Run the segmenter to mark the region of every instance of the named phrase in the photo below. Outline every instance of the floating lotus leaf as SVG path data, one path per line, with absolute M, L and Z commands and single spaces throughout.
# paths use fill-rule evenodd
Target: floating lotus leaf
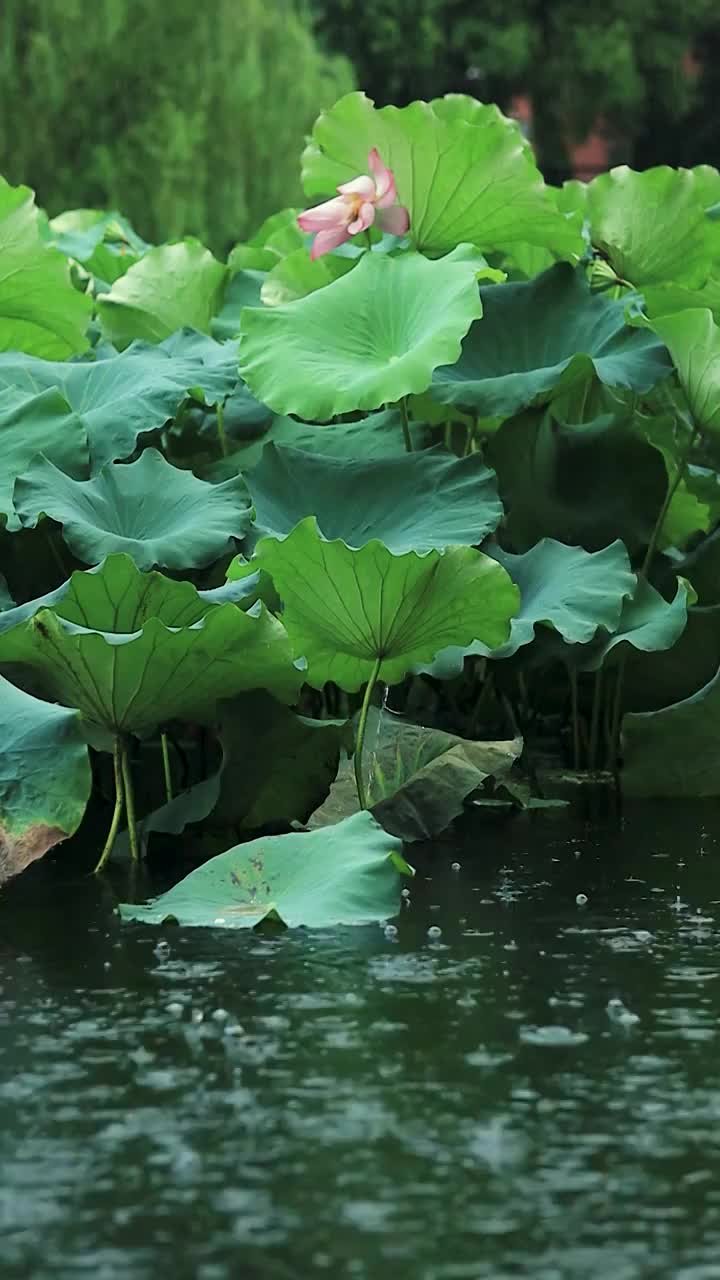
M 421 552 L 453 545 L 476 545 L 498 526 L 503 514 L 493 472 L 485 466 L 478 453 L 459 460 L 439 449 L 370 460 L 333 458 L 270 443 L 264 450 L 261 463 L 246 476 L 256 511 L 256 522 L 259 533 L 284 538 L 306 515 L 315 514 L 321 535 L 330 540 L 338 538 L 355 548 L 377 538 L 395 555 L 412 550 Z
M 4 515 L 9 530 L 18 530 L 20 523 L 13 506 L 13 490 L 17 476 L 24 472 L 38 453 L 45 453 L 62 471 L 77 477 L 87 476 L 89 463 L 88 439 L 84 423 L 57 388 L 49 388 L 38 393 L 0 386 L 0 521 Z
M 119 911 L 123 920 L 157 925 L 169 921 L 183 925 L 225 928 L 253 928 L 266 919 L 287 925 L 321 928 L 339 924 L 358 925 L 383 920 L 397 913 L 400 903 L 400 875 L 412 872 L 401 856 L 401 842 L 390 835 L 365 811 L 335 826 L 313 831 L 265 837 L 238 846 L 209 860 L 169 891 L 145 906 L 122 904 Z
M 692 171 L 661 166 L 638 173 L 625 166 L 620 166 L 595 178 L 587 187 L 585 212 L 589 221 L 592 243 L 606 255 L 615 274 L 636 287 L 671 282 L 693 288 L 701 287 L 710 276 L 713 264 L 720 256 L 720 227 L 705 215 L 705 182 Z
M 41 512 L 63 526 L 63 538 L 78 560 L 90 565 L 115 552 L 126 552 L 141 570 L 159 566 L 180 569 L 203 567 L 234 548 L 233 539 L 241 539 L 251 524 L 252 510 L 244 480 L 240 476 L 214 486 L 168 464 L 159 452 L 148 448 L 136 462 L 125 465 L 109 464 L 94 479 L 83 481 L 72 480 L 45 458 L 37 458 L 26 474 L 15 483 L 14 499 L 17 513 L 25 526 L 35 525 Z
M 482 314 L 473 257 L 463 248 L 435 262 L 413 253 L 396 256 L 366 252 L 352 271 L 324 288 L 283 306 L 245 311 L 240 346 L 240 370 L 254 395 L 279 413 L 293 413 L 310 420 L 326 420 L 338 414 L 358 409 L 373 409 L 427 389 L 435 366 L 457 360 L 460 344 L 472 321 Z
M 535 164 L 531 151 L 516 124 L 491 107 L 459 94 L 429 102 L 415 102 L 401 109 L 389 105 L 378 110 L 363 93 L 351 93 L 319 116 L 303 158 L 303 184 L 309 197 L 329 195 L 335 187 L 367 171 L 368 153 L 374 146 L 394 173 L 400 202 L 410 210 L 410 237 L 422 252 L 439 256 L 465 241 L 485 251 L 525 242 L 549 248 L 560 257 L 583 253 L 583 243 L 577 226 L 561 215 Z
M 81 821 L 90 795 L 92 781 L 87 746 L 81 732 L 77 712 L 42 701 L 17 688 L 0 676 L 0 734 L 2 738 L 0 757 L 0 883 L 19 872 L 58 843 L 74 833 Z
M 124 347 L 137 338 L 158 343 L 180 328 L 189 327 L 210 334 L 212 319 L 221 306 L 228 271 L 199 241 L 188 238 L 179 243 L 152 248 L 122 276 L 115 281 L 110 291 L 99 298 L 97 306 L 105 336 L 117 346 Z
M 11 187 L 0 177 L 0 351 L 23 351 L 50 359 L 64 359 L 86 349 L 89 344 L 86 333 L 92 310 L 92 300 L 73 287 L 67 258 L 43 239 L 33 193 L 26 187 Z
M 671 373 L 671 364 L 662 343 L 645 331 L 625 324 L 624 303 L 591 293 L 584 272 L 561 262 L 530 282 L 480 287 L 485 318 L 471 327 L 464 340 L 460 357 L 454 364 L 436 368 L 429 394 L 437 401 L 469 408 L 481 416 L 509 416 L 532 404 L 545 402 L 574 383 L 594 376 L 608 386 L 646 392 Z
M 246 612 L 231 603 L 217 604 L 186 582 L 175 582 L 158 573 L 142 574 L 127 555 L 112 555 L 94 572 L 75 572 L 59 601 L 4 629 L 0 638 L 0 664 L 22 664 L 34 670 L 55 699 L 81 710 L 89 722 L 113 733 L 146 733 L 175 717 L 206 722 L 212 719 L 218 701 L 249 689 L 267 689 L 282 701 L 294 701 L 301 677 L 292 665 L 290 645 L 283 626 L 259 603 Z
M 284 541 L 266 538 L 257 545 L 254 564 L 269 571 L 284 604 L 283 618 L 296 654 L 307 659 L 306 680 L 316 688 L 331 680 L 347 691 L 356 691 L 373 677 L 390 684 L 400 681 L 413 666 L 431 659 L 449 644 L 468 644 L 476 638 L 493 647 L 505 643 L 510 631 L 510 619 L 517 610 L 520 595 L 503 568 L 488 557 L 470 547 L 452 547 L 443 552 L 394 554 L 376 540 L 355 551 L 341 541 L 327 542 L 321 537 L 314 517 L 310 517 L 299 523 Z
M 618 625 L 625 600 L 635 592 L 637 580 L 631 569 L 627 551 L 620 540 L 594 553 L 544 537 L 524 555 L 511 554 L 496 546 L 487 549 L 489 554 L 503 566 L 520 591 L 520 609 L 511 622 L 510 640 L 496 649 L 476 642 L 465 648 L 450 648 L 439 654 L 433 663 L 420 669 L 438 678 L 449 679 L 461 673 L 466 656 L 490 656 L 495 659 L 511 657 L 523 646 L 533 641 L 537 627 L 553 628 L 568 644 L 586 645 L 602 626 L 611 632 Z
M 28 393 L 54 388 L 62 393 L 70 407 L 81 418 L 89 439 L 93 472 L 109 461 L 127 456 L 134 451 L 139 434 L 159 429 L 173 417 L 190 392 L 212 403 L 224 399 L 237 383 L 237 353 L 233 344 L 222 345 L 200 334 L 187 332 L 175 334 L 165 342 L 153 347 L 137 342 L 120 354 L 106 348 L 91 362 L 64 363 L 40 360 L 14 353 L 0 354 L 0 397 L 4 387 Z

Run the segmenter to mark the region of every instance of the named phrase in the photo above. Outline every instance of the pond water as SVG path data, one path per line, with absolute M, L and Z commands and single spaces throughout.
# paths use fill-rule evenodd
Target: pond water
M 424 853 L 395 937 L 379 927 L 269 936 L 186 929 L 164 933 L 118 923 L 111 910 L 123 876 L 99 885 L 56 856 L 5 888 L 0 897 L 0 1226 L 3 1280 L 144 1280 L 163 1272 L 205 1280 L 386 1280 L 566 1280 L 709 1280 L 720 1276 L 720 812 L 667 804 L 596 822 L 552 816 L 466 824 L 463 834 Z

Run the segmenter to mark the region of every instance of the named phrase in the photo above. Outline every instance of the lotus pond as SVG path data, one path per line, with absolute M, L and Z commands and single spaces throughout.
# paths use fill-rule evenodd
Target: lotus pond
M 537 1280 L 711 1280 L 720 1250 L 718 993 L 719 829 L 716 807 L 704 801 L 693 812 L 670 803 L 654 825 L 644 811 L 592 821 L 519 815 L 489 827 L 485 817 L 468 819 L 454 838 L 416 852 L 418 871 L 393 937 L 380 925 L 265 934 L 181 927 L 162 935 L 145 924 L 122 925 L 111 908 L 129 889 L 121 867 L 107 880 L 70 873 L 67 860 L 48 858 L 8 884 L 0 902 L 0 1220 L 6 1280 L 74 1280 L 85 1276 L 148 1280 L 170 1264 L 178 1275 L 207 1280 L 290 1280 L 315 1275 L 370 1280 L 490 1280 L 521 1275 Z

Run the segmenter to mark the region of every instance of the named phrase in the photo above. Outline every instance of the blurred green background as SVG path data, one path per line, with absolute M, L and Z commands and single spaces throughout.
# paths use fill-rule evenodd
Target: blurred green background
M 545 174 L 551 182 L 623 161 L 634 165 L 720 163 L 720 10 L 716 0 L 697 0 L 686 8 L 670 0 L 500 0 L 325 0 L 185 0 L 3 0 L 0 9 L 0 171 L 13 183 L 27 182 L 50 213 L 81 206 L 121 209 L 151 242 L 193 232 L 218 251 L 250 233 L 272 210 L 301 201 L 298 154 L 317 112 L 353 87 L 362 87 L 379 105 L 458 91 L 496 102 L 518 116 L 534 141 Z

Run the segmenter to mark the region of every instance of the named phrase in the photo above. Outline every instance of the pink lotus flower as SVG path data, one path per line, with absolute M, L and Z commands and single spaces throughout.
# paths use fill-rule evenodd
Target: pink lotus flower
M 394 175 L 391 169 L 384 166 L 377 149 L 373 148 L 368 155 L 368 164 L 373 177 L 363 175 L 337 187 L 338 196 L 302 213 L 297 220 L 301 230 L 315 234 L 311 255 L 312 261 L 329 252 L 360 232 L 365 231 L 376 221 L 384 230 L 396 235 L 404 235 L 410 227 L 409 211 L 397 203 L 397 194 Z

